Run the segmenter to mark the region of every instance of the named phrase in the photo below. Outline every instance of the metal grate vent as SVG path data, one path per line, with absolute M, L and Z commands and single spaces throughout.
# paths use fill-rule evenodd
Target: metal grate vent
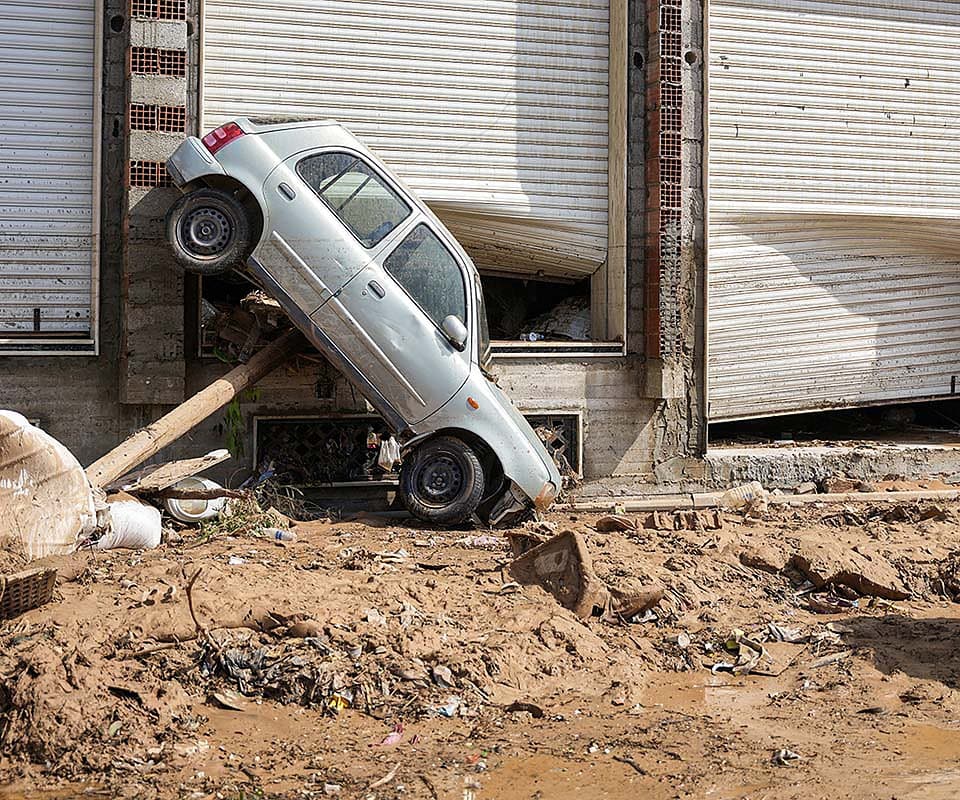
M 368 446 L 368 436 L 387 432 L 386 426 L 378 416 L 339 418 L 255 418 L 255 459 L 258 467 L 273 461 L 276 478 L 281 484 L 303 487 L 382 480 L 386 476 L 377 464 L 378 445 Z M 576 475 L 582 474 L 580 417 L 575 414 L 524 415 L 535 429 L 546 429 L 547 447 L 560 465 L 566 463 Z

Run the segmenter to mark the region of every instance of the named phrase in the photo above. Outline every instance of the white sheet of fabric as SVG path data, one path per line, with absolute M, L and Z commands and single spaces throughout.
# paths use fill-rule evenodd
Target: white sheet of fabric
M 97 523 L 93 493 L 82 466 L 66 447 L 16 412 L 0 409 L 0 547 L 15 549 L 30 560 L 52 555 L 68 554 L 76 549 L 78 537 L 93 530 Z
M 101 550 L 116 549 L 151 549 L 159 546 L 161 539 L 161 514 L 158 508 L 135 501 L 124 500 L 108 503 L 110 514 L 110 530 L 98 540 L 96 547 Z

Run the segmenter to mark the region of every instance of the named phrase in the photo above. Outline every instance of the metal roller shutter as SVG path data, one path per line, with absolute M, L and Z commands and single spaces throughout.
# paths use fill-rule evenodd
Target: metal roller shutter
M 95 148 L 98 148 L 95 104 L 98 100 L 97 9 L 93 2 L 64 0 L 43 3 L 21 0 L 0 0 L 0 172 L 0 342 L 29 335 L 31 343 L 67 337 L 92 338 L 95 261 Z
M 715 421 L 939 396 L 953 393 L 960 370 L 960 247 L 955 231 L 960 213 L 960 134 L 955 118 L 960 102 L 960 58 L 954 46 L 960 36 L 960 5 L 952 2 L 857 0 L 713 0 L 709 10 L 708 379 L 710 418 Z
M 606 259 L 609 0 L 465 0 L 459 3 L 365 0 L 206 0 L 203 29 L 203 124 L 207 130 L 236 116 L 335 119 L 347 124 L 431 204 L 484 270 L 579 277 L 593 273 Z

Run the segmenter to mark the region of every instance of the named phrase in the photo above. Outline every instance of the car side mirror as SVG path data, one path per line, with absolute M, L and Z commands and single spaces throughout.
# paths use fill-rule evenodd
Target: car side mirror
M 464 323 L 456 315 L 449 315 L 444 318 L 441 327 L 444 333 L 453 346 L 462 351 L 465 349 L 468 333 Z

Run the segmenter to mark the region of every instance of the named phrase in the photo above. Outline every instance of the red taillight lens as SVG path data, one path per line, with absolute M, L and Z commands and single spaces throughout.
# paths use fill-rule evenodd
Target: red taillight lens
M 203 137 L 202 141 L 210 153 L 214 154 L 228 143 L 244 135 L 243 131 L 236 123 L 230 122 L 214 130 Z

